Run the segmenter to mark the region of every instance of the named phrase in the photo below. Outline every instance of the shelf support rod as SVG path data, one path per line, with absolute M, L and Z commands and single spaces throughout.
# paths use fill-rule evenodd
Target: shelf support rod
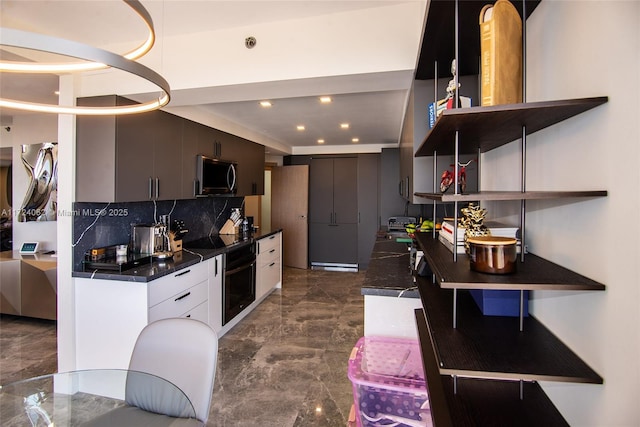
M 459 82 L 458 77 L 458 70 L 460 70 L 459 55 L 459 0 L 455 0 L 455 25 L 454 32 L 455 36 L 454 45 L 454 56 L 456 63 L 454 78 L 454 89 L 455 93 L 454 108 L 457 108 L 459 104 L 459 95 L 458 86 Z M 455 195 L 459 194 L 459 182 L 458 178 L 459 166 L 459 131 L 456 129 L 455 136 L 454 174 L 454 193 Z M 457 200 L 454 204 L 453 244 L 453 258 L 454 262 L 457 262 L 457 251 L 458 243 L 457 239 L 458 229 L 458 203 Z
M 456 63 L 454 77 L 454 91 L 455 95 L 454 104 L 455 102 L 454 108 L 458 108 L 459 104 L 459 72 L 460 68 L 459 57 L 459 0 L 456 0 L 455 3 L 455 48 L 454 57 Z M 456 172 L 457 175 L 457 169 Z
M 526 200 L 521 198 L 520 232 L 521 246 L 520 254 L 520 258 L 521 262 L 525 262 L 526 234 L 525 226 L 526 214 Z M 526 192 L 526 126 L 522 126 L 521 149 L 521 192 L 524 193 Z
M 435 118 L 437 121 L 437 115 L 438 87 L 438 63 L 437 59 L 434 63 L 434 106 Z M 433 157 L 433 193 L 436 194 L 437 192 L 437 150 L 434 150 Z M 436 214 L 437 216 L 437 203 L 434 199 L 433 204 L 433 220 L 434 224 L 432 232 L 432 236 L 435 240 L 437 231 L 435 225 L 437 221 Z
M 456 329 L 457 327 L 457 288 L 454 288 L 453 291 L 453 328 Z
M 524 400 L 524 381 L 522 379 L 518 382 L 520 382 L 520 400 Z
M 526 88 L 527 76 L 527 38 L 526 23 L 527 19 L 526 4 L 526 0 L 522 0 L 522 56 L 521 60 L 522 74 L 522 102 L 526 104 L 527 96 Z M 525 247 L 526 249 L 525 227 L 526 201 L 522 198 L 521 203 L 521 216 L 520 220 L 521 242 L 521 251 L 520 258 L 521 262 L 525 262 Z M 523 126 L 522 131 L 522 166 L 521 187 L 523 193 L 526 192 L 526 126 Z
M 522 59 L 521 63 L 522 71 L 522 102 L 526 104 L 526 80 L 527 48 L 526 25 L 527 18 L 526 9 L 526 0 L 522 0 Z
M 520 303 L 519 324 L 519 329 L 521 333 L 523 330 L 524 324 L 523 326 L 524 319 L 523 321 L 524 315 L 524 292 L 525 292 L 522 288 L 520 291 Z
M 435 150 L 433 154 L 433 193 L 436 194 L 438 190 L 437 181 L 437 150 Z M 433 223 L 432 236 L 435 240 L 437 231 L 435 226 L 437 221 L 436 214 L 437 216 L 437 202 L 433 200 Z

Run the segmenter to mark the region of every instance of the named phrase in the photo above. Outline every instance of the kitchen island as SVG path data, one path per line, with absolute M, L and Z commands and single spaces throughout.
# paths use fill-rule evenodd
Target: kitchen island
M 395 236 L 391 235 L 378 238 L 375 243 L 361 292 L 364 297 L 364 330 L 365 336 L 384 336 L 417 338 L 414 310 L 422 307 L 418 290 L 415 283 L 410 260 L 410 246 L 406 243 L 397 242 Z

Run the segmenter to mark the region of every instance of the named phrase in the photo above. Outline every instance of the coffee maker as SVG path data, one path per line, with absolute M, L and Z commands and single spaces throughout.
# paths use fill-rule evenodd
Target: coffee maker
M 173 255 L 170 244 L 168 222 L 168 216 L 163 216 L 160 223 L 150 224 L 136 224 L 132 225 L 131 246 L 135 254 L 147 254 L 159 259 L 171 258 Z

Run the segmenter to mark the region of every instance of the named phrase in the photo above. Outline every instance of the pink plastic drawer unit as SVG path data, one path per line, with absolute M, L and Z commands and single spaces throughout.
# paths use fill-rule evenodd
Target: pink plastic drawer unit
M 432 424 L 424 373 L 418 340 L 369 336 L 360 338 L 352 351 L 349 361 L 348 376 L 353 385 L 353 390 L 357 422 L 360 427 L 390 425 L 397 426 L 418 427 L 431 426 Z

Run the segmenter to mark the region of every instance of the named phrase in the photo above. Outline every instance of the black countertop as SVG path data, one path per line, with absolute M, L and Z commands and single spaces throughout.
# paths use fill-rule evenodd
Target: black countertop
M 415 284 L 410 266 L 410 259 L 409 244 L 396 242 L 396 237 L 390 238 L 378 238 L 375 243 L 371 256 L 370 264 L 367 269 L 363 286 L 361 290 L 361 295 L 398 297 L 419 298 L 419 293 Z
M 227 252 L 231 250 L 267 237 L 282 231 L 282 228 L 274 230 L 259 230 L 254 233 L 251 238 L 245 240 L 231 236 L 220 236 L 225 242 L 224 246 L 213 245 L 209 246 L 204 244 L 202 238 L 192 243 L 198 248 L 190 248 L 190 242 L 183 242 L 183 250 L 174 254 L 172 259 L 162 260 L 152 260 L 151 257 L 132 268 L 121 272 L 98 269 L 91 271 L 73 271 L 72 277 L 139 282 L 148 282 L 159 278 Z

